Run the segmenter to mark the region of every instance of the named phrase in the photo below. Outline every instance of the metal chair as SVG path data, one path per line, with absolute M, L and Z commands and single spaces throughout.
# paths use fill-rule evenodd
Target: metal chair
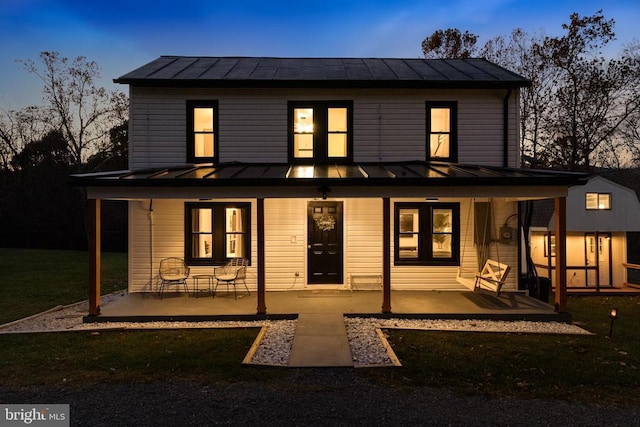
M 233 258 L 224 266 L 214 268 L 214 273 L 213 275 L 216 280 L 216 284 L 214 289 L 213 296 L 214 298 L 216 293 L 218 285 L 222 282 L 226 284 L 227 288 L 227 293 L 229 293 L 229 285 L 233 285 L 234 289 L 234 299 L 237 299 L 237 294 L 236 281 L 242 281 L 249 296 L 250 292 L 245 282 L 247 266 L 248 266 L 248 260 L 244 258 Z
M 159 269 L 159 273 L 161 281 L 159 293 L 161 300 L 163 295 L 164 287 L 168 285 L 183 285 L 186 293 L 188 294 L 187 280 L 190 270 L 183 259 L 175 257 L 172 257 L 161 260 Z

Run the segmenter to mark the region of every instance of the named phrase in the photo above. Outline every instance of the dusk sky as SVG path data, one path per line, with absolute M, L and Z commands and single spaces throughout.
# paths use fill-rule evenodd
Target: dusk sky
M 421 41 L 438 29 L 456 28 L 480 35 L 479 46 L 495 35 L 507 35 L 518 26 L 529 32 L 543 31 L 549 35 L 559 35 L 572 12 L 585 16 L 594 14 L 601 8 L 606 18 L 614 19 L 618 39 L 612 51 L 618 52 L 623 45 L 640 36 L 640 2 L 636 0 L 457 0 L 441 1 L 421 0 L 285 1 L 231 0 L 140 0 L 0 0 L 0 108 L 6 110 L 41 104 L 41 81 L 23 70 L 16 60 L 37 59 L 40 51 L 58 51 L 61 55 L 71 58 L 81 55 L 99 63 L 102 77 L 99 83 L 106 88 L 127 91 L 127 86 L 113 85 L 112 80 L 162 55 L 247 56 L 314 57 L 422 57 Z

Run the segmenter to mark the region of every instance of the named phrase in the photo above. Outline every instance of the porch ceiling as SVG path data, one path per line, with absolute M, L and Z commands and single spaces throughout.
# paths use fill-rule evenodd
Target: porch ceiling
M 452 187 L 461 186 L 567 186 L 584 184 L 588 178 L 587 174 L 543 170 L 508 168 L 438 162 L 410 161 L 412 162 L 393 162 L 305 165 L 274 163 L 247 163 L 197 164 L 133 171 L 119 171 L 71 175 L 72 184 L 79 186 L 137 187 L 236 187 L 279 186 L 285 187 L 330 185 L 335 187 L 382 186 Z

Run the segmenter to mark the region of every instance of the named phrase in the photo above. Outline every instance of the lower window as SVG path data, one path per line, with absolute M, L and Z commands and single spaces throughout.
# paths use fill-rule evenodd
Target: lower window
M 245 258 L 250 259 L 250 203 L 185 203 L 185 259 L 189 265 L 211 265 L 222 264 L 232 258 Z
M 396 265 L 459 265 L 459 204 L 455 203 L 395 203 L 395 251 L 394 256 Z

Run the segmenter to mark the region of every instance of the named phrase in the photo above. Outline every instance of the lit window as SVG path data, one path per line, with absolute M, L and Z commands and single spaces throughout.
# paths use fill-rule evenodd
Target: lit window
M 217 114 L 217 101 L 187 101 L 187 161 L 195 163 L 210 162 L 217 162 L 217 145 L 216 136 Z
M 586 210 L 607 210 L 611 209 L 611 193 L 599 193 L 591 192 L 586 194 Z
M 428 131 L 427 152 L 427 160 L 457 161 L 457 104 L 454 102 L 427 102 L 427 127 Z
M 348 101 L 320 101 L 316 102 L 289 102 L 290 141 L 289 156 L 291 162 L 302 163 L 340 163 L 348 161 L 352 158 L 351 118 L 352 102 Z
M 188 264 L 195 265 L 210 265 L 221 264 L 232 258 L 250 258 L 250 203 L 185 203 L 185 258 Z
M 313 158 L 314 125 L 313 127 L 314 119 L 313 108 L 294 108 L 294 157 L 299 158 Z
M 426 265 L 458 265 L 459 261 L 459 204 L 411 203 L 396 203 L 395 214 L 396 227 L 395 240 L 395 265 L 405 264 Z
M 348 139 L 347 114 L 347 108 L 328 108 L 328 147 L 327 149 L 329 158 L 343 158 L 347 156 L 348 149 L 347 144 Z

